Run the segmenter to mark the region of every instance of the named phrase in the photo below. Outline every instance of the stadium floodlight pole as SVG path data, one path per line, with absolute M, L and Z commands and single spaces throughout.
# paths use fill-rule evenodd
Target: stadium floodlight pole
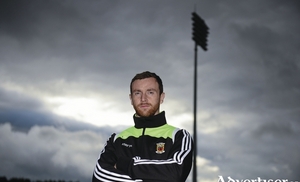
M 193 117 L 194 121 L 193 133 L 194 145 L 194 149 L 193 166 L 193 182 L 197 182 L 197 168 L 196 164 L 197 150 L 197 134 L 196 127 L 197 129 L 197 124 L 196 119 L 197 121 L 197 114 L 196 116 L 197 110 L 197 44 L 195 41 L 194 56 L 194 100 L 193 104 L 194 108 L 193 113 L 194 113 Z
M 194 110 L 193 108 L 194 115 L 193 119 L 194 119 L 193 137 L 194 141 L 194 147 L 193 166 L 193 182 L 197 182 L 197 131 L 197 56 L 198 48 L 197 50 L 198 45 L 201 46 L 204 51 L 207 51 L 207 45 L 208 27 L 204 21 L 197 13 L 193 12 L 192 15 L 192 28 L 193 32 L 192 34 L 192 38 L 195 42 L 194 55 L 194 102 Z

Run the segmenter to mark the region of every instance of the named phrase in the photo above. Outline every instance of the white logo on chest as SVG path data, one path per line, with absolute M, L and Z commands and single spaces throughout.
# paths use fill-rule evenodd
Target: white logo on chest
M 123 146 L 130 148 L 133 146 L 130 144 L 122 143 L 122 147 Z

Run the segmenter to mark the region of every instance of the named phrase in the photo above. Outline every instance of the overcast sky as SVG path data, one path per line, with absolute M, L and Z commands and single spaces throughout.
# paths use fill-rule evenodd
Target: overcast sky
M 300 179 L 300 33 L 300 3 L 296 0 L 243 0 L 239 1 L 193 0 L 178 1 L 170 0 L 159 1 L 149 0 L 77 1 L 53 0 L 26 1 L 2 0 L 0 6 L 0 176 L 13 177 L 22 177 L 41 180 L 52 179 L 90 181 L 97 158 L 106 140 L 111 133 L 120 131 L 133 124 L 132 117 L 134 113 L 128 96 L 130 81 L 135 74 L 147 70 L 157 73 L 163 79 L 166 98 L 160 109 L 165 111 L 169 124 L 186 129 L 193 134 L 193 99 L 194 43 L 191 38 L 191 14 L 195 9 L 209 27 L 208 51 L 198 50 L 198 121 L 198 179 L 202 182 L 216 182 L 219 176 L 241 179 L 288 179 L 292 181 Z

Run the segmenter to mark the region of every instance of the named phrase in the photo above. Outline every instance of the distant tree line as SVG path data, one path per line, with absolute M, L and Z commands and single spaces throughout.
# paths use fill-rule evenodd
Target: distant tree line
M 39 180 L 33 181 L 29 179 L 25 178 L 14 178 L 8 179 L 4 176 L 0 176 L 0 182 L 80 182 L 78 181 L 73 181 L 57 180 Z

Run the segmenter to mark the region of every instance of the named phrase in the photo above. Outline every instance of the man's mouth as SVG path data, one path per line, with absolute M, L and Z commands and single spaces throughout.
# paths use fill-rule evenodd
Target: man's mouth
M 140 107 L 145 108 L 152 106 L 149 104 L 140 104 Z

